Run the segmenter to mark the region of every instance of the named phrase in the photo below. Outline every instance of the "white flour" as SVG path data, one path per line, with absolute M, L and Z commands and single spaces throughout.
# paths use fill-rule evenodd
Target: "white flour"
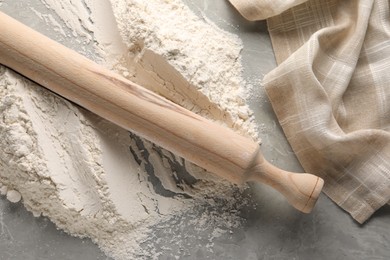
M 220 121 L 244 134 L 256 137 L 256 133 L 251 112 L 245 102 L 247 94 L 242 76 L 242 67 L 240 62 L 241 42 L 236 36 L 226 33 L 207 20 L 203 21 L 194 14 L 179 0 L 166 1 L 162 0 L 148 1 L 124 0 L 111 0 L 121 34 L 129 50 L 132 61 L 137 62 L 137 66 L 129 77 L 169 98 L 187 108 L 197 112 L 202 115 Z M 167 60 L 186 80 L 182 80 L 171 70 L 167 69 L 162 60 Z
M 213 239 L 239 226 L 243 220 L 239 217 L 239 208 L 246 203 L 242 191 L 176 156 L 132 135 L 125 131 L 61 99 L 10 71 L 0 67 L 0 192 L 13 202 L 23 201 L 24 205 L 36 216 L 47 216 L 60 228 L 75 236 L 90 237 L 108 255 L 118 259 L 155 258 L 168 251 L 174 257 L 184 256 L 186 243 L 195 243 L 199 237 L 209 241 L 209 250 L 212 250 Z M 240 53 L 241 45 L 237 38 L 220 30 L 210 23 L 197 17 L 179 0 L 168 1 L 160 0 L 148 1 L 112 0 L 113 7 L 125 45 L 121 41 L 119 34 L 115 32 L 113 15 L 108 14 L 110 4 L 106 1 L 41 0 L 47 8 L 54 10 L 57 16 L 48 15 L 36 10 L 31 10 L 64 37 L 78 40 L 78 44 L 94 45 L 96 52 L 105 58 L 105 64 L 137 82 L 196 112 L 235 129 L 243 134 L 256 138 L 255 126 L 245 100 L 244 82 L 241 75 Z M 192 231 L 185 234 L 180 229 L 184 227 Z M 80 50 L 88 54 L 86 46 Z M 191 175 L 184 173 L 183 169 L 187 170 Z

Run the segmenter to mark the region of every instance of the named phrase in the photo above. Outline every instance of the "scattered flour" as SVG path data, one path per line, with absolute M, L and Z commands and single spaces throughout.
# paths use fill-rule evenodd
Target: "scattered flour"
M 204 250 L 212 252 L 213 239 L 241 225 L 243 220 L 238 213 L 247 200 L 242 189 L 228 183 L 190 163 L 62 99 L 0 66 L 0 193 L 13 202 L 23 201 L 24 206 L 37 217 L 43 215 L 51 219 L 58 227 L 75 236 L 90 237 L 107 255 L 117 259 L 155 259 L 162 255 L 174 258 L 185 256 L 187 243 L 199 243 L 199 237 L 208 242 Z M 256 129 L 251 112 L 246 103 L 247 94 L 245 90 L 240 59 L 241 44 L 239 38 L 222 31 L 208 21 L 197 17 L 179 0 L 158 0 L 148 1 L 126 0 L 73 1 L 41 0 L 45 7 L 54 11 L 56 16 L 32 9 L 35 14 L 46 23 L 53 25 L 53 30 L 65 38 L 74 39 L 82 46 L 93 45 L 95 52 L 95 60 L 183 106 L 252 138 L 257 139 Z M 118 21 L 119 32 L 114 28 Z M 192 231 L 183 233 L 183 228 Z M 112 3 L 113 13 L 109 12 Z
M 129 78 L 163 95 L 177 103 L 202 115 L 220 122 L 244 134 L 257 138 L 257 133 L 252 114 L 245 101 L 248 95 L 242 75 L 242 69 L 240 53 L 242 49 L 242 43 L 238 37 L 221 30 L 209 21 L 200 19 L 180 0 L 166 1 L 162 0 L 148 1 L 126 0 L 111 0 L 121 35 L 127 45 L 130 62 L 126 64 L 127 68 L 136 66 L 130 74 Z M 166 60 L 175 69 L 173 70 L 165 64 Z
M 18 191 L 14 190 L 11 190 L 7 191 L 6 197 L 10 202 L 15 203 L 19 202 L 21 199 L 21 195 Z
M 2 186 L 0 189 L 0 194 L 2 195 L 6 195 L 8 190 L 7 186 Z

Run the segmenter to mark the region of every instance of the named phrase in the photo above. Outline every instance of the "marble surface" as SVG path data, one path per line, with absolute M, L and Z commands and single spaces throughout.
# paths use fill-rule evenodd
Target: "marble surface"
M 251 186 L 251 193 L 257 205 L 255 208 L 249 208 L 242 213 L 246 220 L 244 226 L 214 240 L 213 250 L 204 250 L 208 242 L 200 233 L 197 238 L 191 237 L 185 243 L 197 246 L 188 246 L 185 250 L 178 248 L 165 252 L 160 259 L 173 259 L 176 250 L 182 252 L 180 259 L 329 259 L 390 259 L 390 206 L 380 209 L 365 225 L 358 225 L 349 215 L 339 208 L 324 195 L 321 196 L 312 214 L 302 214 L 293 209 L 275 192 L 264 186 L 256 184 Z M 245 76 L 249 83 L 255 85 L 251 105 L 261 129 L 260 134 L 263 142 L 262 149 L 267 159 L 280 167 L 294 171 L 302 171 L 281 130 L 265 94 L 259 83 L 262 76 L 276 66 L 265 22 L 247 22 L 224 0 L 211 1 L 203 0 L 185 0 L 189 7 L 198 14 L 211 20 L 223 29 L 239 35 L 245 45 L 242 52 Z M 19 204 L 11 204 L 3 196 L 0 200 L 0 259 L 86 259 L 109 259 L 88 239 L 80 239 L 72 237 L 59 230 L 46 218 L 35 218 Z M 13 16 L 55 39 L 57 35 L 48 29 L 28 7 L 32 7 L 44 11 L 44 7 L 40 0 L 0 0 L 0 10 Z M 180 227 L 173 231 L 179 236 L 183 231 Z M 73 48 L 72 42 L 63 42 Z M 196 232 L 186 228 L 187 232 Z M 164 236 L 162 231 L 160 237 Z

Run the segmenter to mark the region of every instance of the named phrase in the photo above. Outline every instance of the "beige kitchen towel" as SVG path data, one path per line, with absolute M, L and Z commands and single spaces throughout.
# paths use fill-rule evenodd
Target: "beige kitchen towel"
M 247 19 L 252 21 L 257 20 L 262 20 L 280 14 L 290 8 L 307 1 L 308 0 L 230 0 L 234 7 L 239 10 L 242 15 Z
M 268 27 L 277 61 L 278 67 L 265 76 L 264 85 L 278 119 L 293 149 L 305 170 L 323 177 L 325 181 L 324 191 L 331 199 L 348 212 L 360 223 L 364 222 L 378 209 L 390 201 L 390 0 L 322 0 L 294 1 L 276 1 L 277 9 L 266 0 L 230 0 L 246 17 L 252 5 L 255 10 L 260 10 L 258 16 L 254 12 L 250 14 L 250 19 L 264 19 L 263 6 L 267 9 Z

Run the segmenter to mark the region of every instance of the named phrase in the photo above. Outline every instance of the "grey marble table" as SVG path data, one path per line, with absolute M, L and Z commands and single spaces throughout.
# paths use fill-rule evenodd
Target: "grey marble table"
M 197 247 L 188 247 L 180 259 L 354 259 L 390 259 L 390 207 L 386 206 L 377 212 L 368 223 L 359 226 L 350 216 L 339 208 L 324 195 L 320 197 L 318 204 L 312 214 L 304 215 L 287 206 L 280 197 L 266 187 L 258 185 L 252 185 L 251 192 L 258 206 L 243 212 L 246 222 L 243 226 L 214 240 L 213 253 L 201 249 L 208 241 L 196 240 Z M 0 200 L 0 260 L 13 259 L 86 259 L 109 259 L 88 239 L 80 239 L 72 237 L 59 230 L 46 218 L 35 218 L 19 204 L 10 204 L 3 196 Z M 184 0 L 197 14 L 207 17 L 223 29 L 239 35 L 245 44 L 242 53 L 246 80 L 255 83 L 276 66 L 265 22 L 248 22 L 240 17 L 227 1 Z M 302 170 L 291 150 L 277 122 L 263 89 L 257 86 L 251 106 L 261 127 L 262 146 L 266 157 L 280 167 L 295 171 Z M 44 6 L 40 0 L 2 0 L 0 4 L 0 10 L 7 13 L 55 39 L 56 33 L 47 29 L 37 16 L 33 14 L 27 6 L 44 11 Z M 162 255 L 160 259 L 173 259 L 174 249 Z M 72 43 L 68 43 L 69 47 L 75 47 Z M 189 240 L 190 244 L 196 242 Z

